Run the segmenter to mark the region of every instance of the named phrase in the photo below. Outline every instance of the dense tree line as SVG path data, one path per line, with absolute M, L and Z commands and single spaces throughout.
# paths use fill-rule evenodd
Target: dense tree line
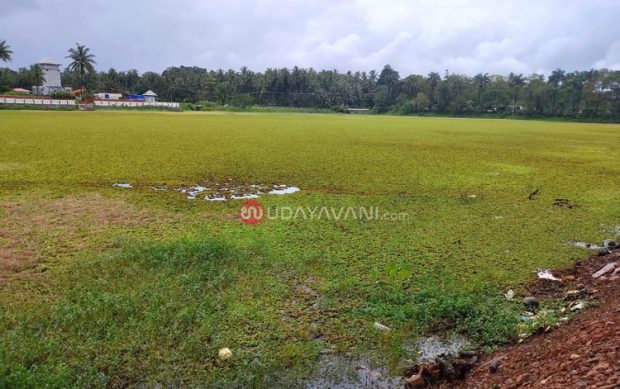
M 209 70 L 198 67 L 171 67 L 161 73 L 151 72 L 140 73 L 135 70 L 79 73 L 74 67 L 65 69 L 62 73 L 63 84 L 77 88 L 82 84 L 89 90 L 115 90 L 142 93 L 150 89 L 157 93 L 161 100 L 239 106 L 257 105 L 320 108 L 343 107 L 369 108 L 378 113 L 387 112 L 407 114 L 428 112 L 453 115 L 505 113 L 515 113 L 539 116 L 558 116 L 620 118 L 620 71 L 598 70 L 567 72 L 559 69 L 546 76 L 542 74 L 523 75 L 519 74 L 500 75 L 478 74 L 473 77 L 456 74 L 441 75 L 433 72 L 427 75 L 410 75 L 403 78 L 387 64 L 381 72 L 340 72 L 336 70 L 321 70 L 294 68 L 268 69 L 263 72 L 255 72 L 243 67 L 239 71 Z M 0 69 L 0 88 L 31 88 L 41 78 L 36 66 L 16 70 Z

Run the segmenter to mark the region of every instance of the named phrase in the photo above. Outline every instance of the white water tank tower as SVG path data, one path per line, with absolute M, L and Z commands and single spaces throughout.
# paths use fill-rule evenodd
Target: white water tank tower
M 39 86 L 33 86 L 33 93 L 41 95 L 49 95 L 56 91 L 64 90 L 61 83 L 60 66 L 54 59 L 50 57 L 46 57 L 41 60 L 38 65 L 39 65 L 42 71 L 43 77 L 43 85 Z

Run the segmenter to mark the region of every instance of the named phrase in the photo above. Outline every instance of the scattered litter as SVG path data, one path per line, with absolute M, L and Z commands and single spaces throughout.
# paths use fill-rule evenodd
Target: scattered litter
M 220 360 L 226 360 L 232 357 L 232 353 L 230 349 L 228 348 L 222 348 L 218 350 L 218 356 Z
M 511 289 L 507 291 L 504 295 L 507 300 L 512 300 L 514 297 L 514 291 Z
M 571 311 L 575 311 L 580 310 L 584 308 L 584 303 L 582 302 L 580 302 L 574 305 L 570 308 Z
M 133 185 L 132 185 L 128 183 L 114 183 L 113 185 L 114 187 L 127 188 L 133 188 Z
M 574 298 L 581 295 L 583 292 L 584 291 L 576 290 L 569 290 L 564 293 L 567 299 L 568 298 Z
M 609 263 L 599 270 L 593 274 L 592 275 L 593 278 L 598 278 L 615 269 L 617 265 L 617 263 L 616 262 L 612 262 L 610 263 Z
M 382 331 L 388 331 L 392 330 L 388 327 L 378 322 L 375 322 L 373 326 L 374 326 L 375 329 Z
M 539 269 L 537 273 L 539 279 L 549 280 L 552 281 L 562 281 L 561 279 L 556 277 L 552 274 L 550 270 L 546 269 Z
M 469 197 L 467 198 L 475 199 L 477 196 L 478 195 L 472 194 L 467 196 Z
M 268 194 L 284 195 L 294 193 L 300 191 L 300 188 L 281 184 L 266 184 L 262 183 L 252 184 L 235 183 L 230 179 L 225 182 L 215 182 L 205 181 L 205 186 L 198 184 L 194 186 L 181 186 L 171 189 L 186 195 L 187 199 L 192 200 L 196 199 L 200 196 L 204 196 L 204 200 L 211 201 L 221 202 L 229 200 L 239 200 L 256 199 L 263 195 Z M 157 191 L 168 190 L 167 186 L 150 186 L 153 190 Z
M 191 187 L 188 189 L 184 189 L 180 191 L 183 193 L 187 193 L 187 199 L 196 199 L 197 195 L 201 193 L 207 189 L 208 188 L 198 185 L 195 186 Z
M 612 252 L 608 249 L 606 248 L 602 248 L 604 249 L 599 250 L 597 255 L 600 256 L 605 256 L 611 253 Z
M 410 386 L 417 387 L 424 386 L 425 384 L 425 380 L 424 376 L 426 372 L 427 368 L 424 366 L 422 366 L 417 374 L 415 374 L 408 378 L 406 378 L 406 383 Z
M 614 249 L 617 247 L 617 243 L 613 240 L 609 239 L 607 239 L 603 241 L 603 246 L 607 249 Z
M 523 304 L 527 307 L 538 307 L 539 303 L 537 298 L 532 296 L 528 296 L 530 297 L 525 297 L 523 300 Z
M 451 382 L 457 379 L 463 379 L 469 371 L 471 371 L 478 362 L 479 358 L 478 353 L 471 351 L 464 351 L 457 354 L 445 355 L 439 356 L 427 362 L 411 366 L 405 369 L 406 383 L 406 387 L 411 389 L 422 388 L 432 386 L 437 382 L 445 380 Z

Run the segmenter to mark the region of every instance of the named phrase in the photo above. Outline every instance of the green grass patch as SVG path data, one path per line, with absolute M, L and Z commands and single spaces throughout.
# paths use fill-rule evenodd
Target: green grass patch
M 321 348 L 333 347 L 338 351 L 373 355 L 392 366 L 414 355 L 401 345 L 432 331 L 456 331 L 480 346 L 492 348 L 517 336 L 520 302 L 508 302 L 502 295 L 509 287 L 520 293 L 537 268 L 560 268 L 589 254 L 569 243 L 574 239 L 594 242 L 616 236 L 620 218 L 620 160 L 615 145 L 620 142 L 620 126 L 611 125 L 525 121 L 276 113 L 1 112 L 0 117 L 0 215 L 13 224 L 0 227 L 0 241 L 35 248 L 54 264 L 40 277 L 24 277 L 0 288 L 0 386 L 124 386 L 142 383 L 268 387 L 287 372 L 307 377 Z M 176 186 L 229 181 L 247 184 L 274 183 L 299 186 L 302 192 L 287 196 L 262 196 L 259 200 L 267 207 L 377 207 L 383 212 L 408 214 L 404 220 L 268 220 L 253 228 L 238 221 L 239 201 L 219 203 L 188 199 L 174 190 L 155 192 L 150 185 Z M 77 230 L 64 230 L 76 220 L 96 220 L 99 214 L 106 229 L 87 228 L 97 222 L 82 222 Z M 234 357 L 224 364 L 215 358 L 219 347 L 230 347 Z M 392 328 L 386 335 L 373 329 L 375 320 Z M 123 221 L 122 215 L 144 217 L 144 224 Z M 553 205 L 556 198 L 569 199 L 573 208 Z M 134 189 L 113 188 L 115 182 L 132 182 Z M 104 212 L 108 199 L 114 199 L 114 212 Z M 61 241 L 59 230 L 72 238 L 69 246 Z M 18 223 L 22 214 L 32 218 L 32 223 Z M 54 198 L 64 207 L 54 213 Z M 85 194 L 101 194 L 78 201 Z M 538 188 L 538 196 L 527 199 Z

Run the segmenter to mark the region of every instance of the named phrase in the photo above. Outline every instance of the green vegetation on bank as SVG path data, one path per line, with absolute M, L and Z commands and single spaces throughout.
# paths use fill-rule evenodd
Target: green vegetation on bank
M 98 72 L 84 67 L 93 57 L 84 45 L 69 49 L 73 63 L 61 73 L 63 85 L 78 88 L 85 86 L 88 90 L 119 91 L 126 93 L 143 93 L 149 90 L 154 90 L 162 101 L 173 101 L 205 106 L 210 105 L 228 106 L 244 109 L 251 106 L 317 109 L 329 109 L 333 107 L 350 107 L 371 109 L 376 113 L 389 112 L 402 115 L 429 114 L 460 116 L 487 115 L 499 117 L 511 114 L 528 117 L 550 117 L 605 122 L 620 122 L 620 71 L 605 69 L 568 72 L 559 68 L 548 74 L 495 74 L 481 73 L 471 76 L 460 74 L 447 74 L 443 76 L 437 73 L 403 75 L 387 64 L 381 71 L 357 72 L 340 72 L 336 70 L 321 70 L 298 68 L 271 68 L 258 73 L 243 67 L 239 71 L 184 66 L 168 68 L 161 73 L 147 72 L 140 74 L 137 70 L 119 71 L 113 69 Z M 0 92 L 15 87 L 30 88 L 38 83 L 39 72 L 35 64 L 30 69 L 22 68 L 15 70 L 0 67 Z
M 0 210 L 1 274 L 9 281 L 0 287 L 0 386 L 16 387 L 119 386 L 150 384 L 271 387 L 288 377 L 309 378 L 321 350 L 367 355 L 392 368 L 416 355 L 406 346 L 417 337 L 430 332 L 456 331 L 482 347 L 494 347 L 516 335 L 520 301 L 507 301 L 502 294 L 510 287 L 520 294 L 536 269 L 566 266 L 589 253 L 571 244 L 572 239 L 594 242 L 615 236 L 620 221 L 620 159 L 615 149 L 620 137 L 619 125 L 527 121 L 314 114 L 79 112 L 1 111 L 0 116 Z M 241 201 L 214 202 L 187 199 L 173 187 L 229 182 L 248 184 L 269 183 L 299 186 L 302 191 L 287 196 L 263 195 L 259 199 L 265 207 L 379 207 L 382 213 L 407 213 L 405 220 L 266 220 L 254 228 L 237 220 Z M 226 362 L 216 359 L 219 347 L 230 347 L 234 356 Z M 26 261 L 40 256 L 40 262 L 21 267 L 9 261 Z M 574 207 L 553 205 L 556 198 L 567 198 Z M 392 332 L 376 331 L 374 321 L 390 327 Z M 132 183 L 132 189 L 111 187 L 116 182 Z M 150 187 L 164 185 L 171 189 L 157 192 Z

